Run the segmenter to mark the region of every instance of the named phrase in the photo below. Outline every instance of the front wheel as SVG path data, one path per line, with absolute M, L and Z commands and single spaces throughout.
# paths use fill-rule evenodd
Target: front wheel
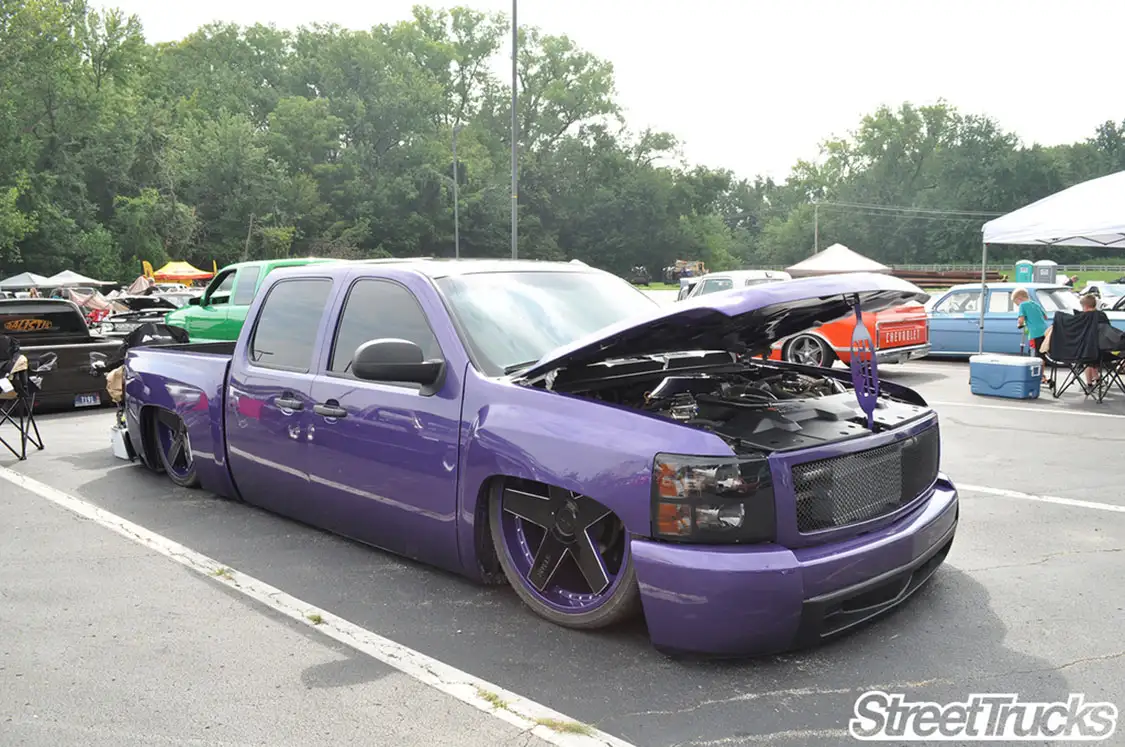
M 813 367 L 826 367 L 831 366 L 834 360 L 834 353 L 824 341 L 818 337 L 811 335 L 800 335 L 789 342 L 785 347 L 784 359 L 788 362 Z
M 621 521 L 607 508 L 593 499 L 567 490 L 525 480 L 507 480 L 495 484 L 490 496 L 490 528 L 495 551 L 507 579 L 521 599 L 538 615 L 560 626 L 578 629 L 602 628 L 627 620 L 640 610 L 640 594 L 630 551 L 630 538 Z
M 180 417 L 166 410 L 158 410 L 151 419 L 153 434 L 152 442 L 157 450 L 160 463 L 167 475 L 176 485 L 187 488 L 194 488 L 199 486 L 198 478 L 189 436 L 186 425 Z

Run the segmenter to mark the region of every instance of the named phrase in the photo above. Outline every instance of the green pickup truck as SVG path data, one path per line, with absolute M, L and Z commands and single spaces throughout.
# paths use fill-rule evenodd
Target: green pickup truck
M 237 340 L 253 298 L 263 279 L 272 271 L 278 268 L 339 261 L 333 259 L 296 258 L 255 261 L 238 263 L 225 267 L 214 277 L 201 297 L 191 299 L 188 305 L 169 312 L 164 323 L 184 328 L 192 342 L 233 341 Z

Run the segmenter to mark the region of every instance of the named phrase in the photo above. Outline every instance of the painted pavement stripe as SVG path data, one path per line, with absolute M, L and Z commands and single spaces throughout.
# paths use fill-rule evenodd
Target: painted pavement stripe
M 0 478 L 33 493 L 163 555 L 200 574 L 220 582 L 284 615 L 438 690 L 526 731 L 557 747 L 633 747 L 630 743 L 590 727 L 583 733 L 559 731 L 545 724 L 565 725 L 573 723 L 575 729 L 583 730 L 574 719 L 379 635 L 292 596 L 274 587 L 101 508 L 1 465 Z M 504 706 L 495 705 L 498 698 Z
M 954 482 L 958 490 L 1009 498 L 1039 502 L 1118 513 L 1125 513 L 1125 505 L 1119 505 L 1051 496 L 1039 496 L 1011 490 L 970 485 Z
M 928 405 L 940 407 L 962 407 L 974 409 L 983 409 L 1028 412 L 1046 414 L 1054 416 L 1083 416 L 1116 419 L 1125 419 L 1125 414 L 1091 412 L 1069 409 L 1063 407 L 1047 406 L 1038 407 L 1034 406 L 1011 406 L 982 404 L 974 402 L 958 402 L 927 400 Z

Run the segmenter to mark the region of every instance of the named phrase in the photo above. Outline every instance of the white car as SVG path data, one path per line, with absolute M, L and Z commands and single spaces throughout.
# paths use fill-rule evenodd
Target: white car
M 698 278 L 682 278 L 680 291 L 677 300 L 682 300 L 712 293 L 727 291 L 753 285 L 791 280 L 791 276 L 783 271 L 757 270 L 741 270 L 709 273 Z

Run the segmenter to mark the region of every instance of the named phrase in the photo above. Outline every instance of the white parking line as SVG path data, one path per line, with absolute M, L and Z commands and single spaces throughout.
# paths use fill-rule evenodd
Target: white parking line
M 292 596 L 278 589 L 90 503 L 5 467 L 0 467 L 0 477 L 169 558 L 200 574 L 216 580 L 288 617 L 457 699 L 560 747 L 634 747 L 627 742 L 595 729 L 578 725 L 574 720 L 556 711 L 385 638 Z M 557 731 L 553 726 L 564 728 L 571 724 L 572 732 Z
M 1125 513 L 1125 505 L 1120 505 L 1088 501 L 1051 496 L 1039 496 L 1011 490 L 955 483 L 959 490 L 1003 497 L 1047 503 L 1119 513 Z
M 1083 416 L 1100 418 L 1125 419 L 1125 415 L 1113 413 L 1104 413 L 1075 410 L 1062 407 L 1044 406 L 1040 407 L 1032 406 L 1012 406 L 983 404 L 972 402 L 957 402 L 926 400 L 930 406 L 951 407 L 962 407 L 974 409 L 983 409 L 1043 413 L 1052 415 Z

